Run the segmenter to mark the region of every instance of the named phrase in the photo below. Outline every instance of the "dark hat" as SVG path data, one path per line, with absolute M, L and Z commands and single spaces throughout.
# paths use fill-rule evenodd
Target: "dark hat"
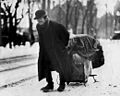
M 38 19 L 47 15 L 46 11 L 44 10 L 37 10 L 35 13 L 35 18 L 33 19 Z

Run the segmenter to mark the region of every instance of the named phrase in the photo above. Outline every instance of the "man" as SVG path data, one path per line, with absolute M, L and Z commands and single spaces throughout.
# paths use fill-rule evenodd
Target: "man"
M 43 92 L 48 92 L 54 89 L 54 85 L 52 80 L 51 71 L 57 71 L 60 75 L 60 84 L 57 90 L 61 92 L 62 91 L 65 89 L 65 82 L 70 80 L 71 79 L 72 67 L 72 62 L 67 52 L 66 46 L 67 46 L 69 39 L 69 34 L 68 32 L 63 25 L 60 24 L 53 21 L 49 20 L 45 10 L 37 10 L 35 13 L 35 18 L 38 22 L 38 24 L 36 26 L 39 36 L 39 42 L 40 48 L 39 52 L 38 67 L 38 73 L 39 81 L 43 79 L 45 77 L 48 84 L 40 90 L 43 90 Z

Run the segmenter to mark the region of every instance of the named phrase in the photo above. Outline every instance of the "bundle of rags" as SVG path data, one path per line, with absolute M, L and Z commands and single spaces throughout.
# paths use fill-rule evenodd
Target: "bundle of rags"
M 99 56 L 99 53 L 101 53 L 102 47 L 100 44 L 100 42 L 92 37 L 88 35 L 84 34 L 79 34 L 81 35 L 75 35 L 74 38 L 70 39 L 69 42 L 68 47 L 67 45 L 68 53 L 72 58 L 73 60 L 71 61 L 73 61 L 72 65 L 73 63 L 73 68 L 72 81 L 70 82 L 75 82 L 73 81 L 77 82 L 76 81 L 81 83 L 82 81 L 85 85 L 86 82 L 87 84 L 88 78 L 90 75 L 95 76 L 93 75 L 92 74 L 92 68 L 96 68 L 102 66 L 104 62 L 97 62 L 101 60 L 101 58 L 95 58 L 95 56 Z M 104 61 L 104 59 L 103 52 L 101 56 L 103 61 Z M 69 85 L 69 82 L 68 83 Z

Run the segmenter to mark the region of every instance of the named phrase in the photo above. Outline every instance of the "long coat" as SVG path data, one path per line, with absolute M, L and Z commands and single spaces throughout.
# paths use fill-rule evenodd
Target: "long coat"
M 65 47 L 67 46 L 69 39 L 69 34 L 68 32 L 63 25 L 57 23 L 52 21 L 49 21 L 49 23 L 47 27 L 45 29 L 43 33 L 40 29 L 40 25 L 38 23 L 36 27 L 39 35 L 39 41 L 40 47 L 39 51 L 38 66 L 38 73 L 39 81 L 43 79 L 45 76 L 45 72 L 49 69 L 55 71 L 56 71 L 62 75 L 63 75 L 63 76 L 66 81 L 70 81 L 71 77 L 72 69 L 72 64 L 71 64 L 72 62 L 67 52 L 67 49 Z

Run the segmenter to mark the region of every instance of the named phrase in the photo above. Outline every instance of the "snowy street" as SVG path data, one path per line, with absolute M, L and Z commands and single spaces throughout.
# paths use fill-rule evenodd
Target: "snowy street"
M 15 83 L 15 84 L 19 82 L 21 81 L 19 80 L 24 80 L 29 78 L 32 77 L 37 76 L 36 72 L 37 73 L 36 71 L 35 71 L 37 67 L 36 64 L 37 66 L 37 56 L 33 55 L 30 55 L 26 56 L 14 57 L 7 59 L 9 58 L 5 59 L 1 59 L 0 62 L 0 88 L 3 88 L 9 86 L 13 86 L 13 83 Z M 33 69 L 34 69 L 34 71 L 30 71 Z
M 66 87 L 65 91 L 61 92 L 57 92 L 56 90 L 58 86 L 58 74 L 55 72 L 52 73 L 54 84 L 54 92 L 44 93 L 41 90 L 40 92 L 40 88 L 46 85 L 45 79 L 40 82 L 38 82 L 37 73 L 37 66 L 38 48 L 38 44 L 35 44 L 31 47 L 28 45 L 24 47 L 18 47 L 13 50 L 11 48 L 11 50 L 7 48 L 1 48 L 0 50 L 2 53 L 2 55 L 0 55 L 0 70 L 4 70 L 4 68 L 12 68 L 14 69 L 15 70 L 1 71 L 0 72 L 0 87 L 0 96 L 120 96 L 120 58 L 119 60 L 120 54 L 120 41 L 100 40 L 101 43 L 103 47 L 105 58 L 105 64 L 101 67 L 93 70 L 93 74 L 97 74 L 98 75 L 94 78 L 99 82 L 94 83 L 94 81 L 92 77 L 89 77 L 88 84 L 87 82 L 86 87 L 83 85 L 77 83 L 71 83 L 70 85 L 66 85 Z M 20 59 L 8 60 L 12 62 L 9 62 L 11 66 L 8 66 L 8 62 L 3 59 L 2 57 L 7 58 L 11 57 L 15 57 L 15 55 L 19 56 L 20 55 L 22 59 Z M 15 69 L 14 68 L 15 68 L 19 66 L 25 66 L 21 68 Z M 5 84 L 9 84 L 8 86 L 4 86 L 2 85 L 7 85 Z M 30 66 L 26 66 L 26 65 L 31 64 Z M 28 55 L 24 57 L 23 55 Z M 20 82 L 15 82 L 18 81 L 21 80 Z M 13 53 L 14 55 L 10 54 Z M 8 54 L 7 56 L 5 55 Z

